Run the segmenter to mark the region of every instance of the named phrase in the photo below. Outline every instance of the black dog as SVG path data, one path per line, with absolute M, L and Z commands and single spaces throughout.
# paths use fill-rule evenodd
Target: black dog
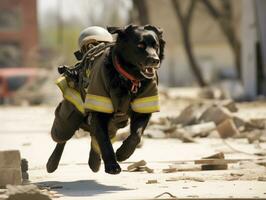
M 91 148 L 89 161 L 89 165 L 94 172 L 99 171 L 100 162 L 102 157 L 105 167 L 105 172 L 112 174 L 116 174 L 120 173 L 121 169 L 117 161 L 123 161 L 130 157 L 134 152 L 149 121 L 152 112 L 158 111 L 156 103 L 158 103 L 156 99 L 158 95 L 157 85 L 158 81 L 157 72 L 156 72 L 159 67 L 164 56 L 164 47 L 165 43 L 162 37 L 162 30 L 150 25 L 140 26 L 130 25 L 124 28 L 110 27 L 107 29 L 112 34 L 117 34 L 117 39 L 115 45 L 106 51 L 104 55 L 104 62 L 100 63 L 107 73 L 106 81 L 109 92 L 110 98 L 117 100 L 112 102 L 115 111 L 110 113 L 90 111 L 87 122 L 91 135 L 96 138 L 100 151 L 100 155 L 94 148 Z M 127 115 L 130 119 L 130 135 L 118 149 L 115 153 L 110 140 L 111 135 L 115 135 L 117 129 L 123 127 L 127 124 Z M 48 173 L 54 171 L 57 167 L 66 141 L 57 141 L 58 143 L 47 164 Z M 112 126 L 114 130 L 112 134 Z

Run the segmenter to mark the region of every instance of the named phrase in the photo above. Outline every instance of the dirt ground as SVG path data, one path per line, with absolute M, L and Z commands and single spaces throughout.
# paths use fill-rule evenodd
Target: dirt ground
M 55 173 L 48 174 L 45 169 L 45 164 L 55 145 L 51 139 L 49 133 L 53 119 L 54 107 L 38 106 L 40 107 L 0 107 L 0 150 L 19 149 L 22 157 L 27 159 L 29 163 L 29 178 L 30 182 L 37 185 L 42 189 L 48 190 L 54 198 L 70 200 L 79 199 L 169 199 L 173 198 L 184 199 L 266 199 L 266 183 L 264 179 L 266 172 L 265 166 L 256 164 L 259 159 L 265 161 L 265 156 L 258 156 L 253 154 L 266 148 L 265 142 L 251 144 L 244 138 L 235 139 L 231 138 L 224 140 L 216 137 L 198 138 L 192 143 L 185 143 L 175 138 L 160 139 L 148 138 L 143 139 L 144 143 L 142 147 L 136 150 L 133 156 L 125 162 L 121 163 L 122 171 L 119 175 L 111 175 L 104 173 L 102 165 L 99 173 L 92 173 L 87 164 L 90 142 L 90 137 L 72 138 L 67 144 L 59 167 Z M 230 163 L 227 170 L 201 171 L 199 165 L 195 165 L 193 161 L 218 152 L 223 152 L 226 159 L 238 159 L 238 162 Z M 167 101 L 163 99 L 161 112 L 154 115 L 154 119 L 164 116 L 171 116 L 176 115 L 189 104 L 195 102 L 195 93 L 191 92 L 183 96 L 175 96 L 175 101 Z M 266 118 L 266 103 L 262 101 L 237 104 L 240 116 L 246 119 L 254 117 Z M 128 164 L 145 159 L 149 168 L 154 169 L 154 173 L 147 173 L 146 171 L 134 172 L 127 171 Z M 180 170 L 170 173 L 164 173 L 162 169 L 169 169 L 169 166 Z M 115 142 L 114 149 L 118 148 L 121 142 Z M 179 92 L 173 92 L 173 96 Z M 230 146 L 238 150 L 233 150 Z

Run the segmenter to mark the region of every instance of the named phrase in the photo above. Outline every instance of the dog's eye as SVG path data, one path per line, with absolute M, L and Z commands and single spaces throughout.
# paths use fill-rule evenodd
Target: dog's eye
M 145 49 L 146 47 L 147 46 L 143 43 L 139 43 L 137 46 L 138 48 Z

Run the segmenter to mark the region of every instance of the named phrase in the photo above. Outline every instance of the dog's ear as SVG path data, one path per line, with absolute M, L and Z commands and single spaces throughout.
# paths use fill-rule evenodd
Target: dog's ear
M 147 25 L 146 26 L 145 24 L 144 29 L 154 31 L 158 36 L 160 39 L 162 37 L 163 31 L 161 28 L 153 26 L 149 24 Z
M 158 37 L 159 41 L 159 46 L 160 50 L 159 57 L 161 61 L 164 57 L 164 55 L 165 41 L 163 39 L 163 30 L 161 28 L 153 26 L 148 24 L 149 25 L 145 25 L 144 28 L 144 29 L 154 31 Z
M 119 34 L 123 33 L 125 30 L 125 28 L 123 27 L 107 27 L 108 32 L 112 34 L 117 34 L 115 33 Z

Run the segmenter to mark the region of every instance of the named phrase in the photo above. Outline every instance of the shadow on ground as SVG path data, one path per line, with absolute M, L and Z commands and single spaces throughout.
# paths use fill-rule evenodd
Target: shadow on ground
M 65 196 L 91 196 L 99 194 L 110 193 L 117 191 L 130 190 L 130 189 L 118 186 L 109 186 L 98 183 L 94 180 L 78 180 L 80 181 L 66 182 L 53 181 L 41 182 L 37 182 L 33 184 L 35 184 L 40 187 L 40 188 L 45 187 L 51 188 L 51 190 L 56 191 L 61 194 Z

